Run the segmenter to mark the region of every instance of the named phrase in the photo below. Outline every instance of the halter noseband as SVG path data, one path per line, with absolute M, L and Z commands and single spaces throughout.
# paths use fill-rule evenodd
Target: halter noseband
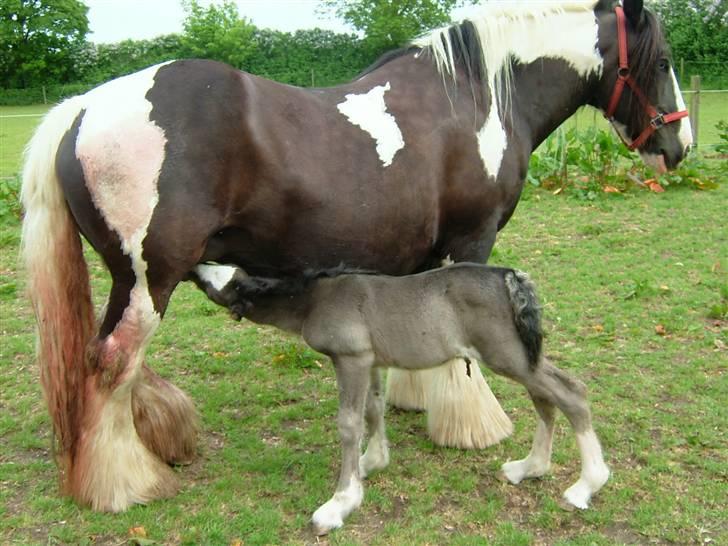
M 630 143 L 617 131 L 629 149 L 634 150 L 642 146 L 649 137 L 656 131 L 666 125 L 689 115 L 687 110 L 679 111 L 665 114 L 661 113 L 651 104 L 630 73 L 628 58 L 627 45 L 626 18 L 622 7 L 618 5 L 615 9 L 617 17 L 617 25 L 619 56 L 619 62 L 618 77 L 605 116 L 610 122 L 614 122 L 614 115 L 624 90 L 625 85 L 629 86 L 650 118 L 650 123 L 635 140 Z

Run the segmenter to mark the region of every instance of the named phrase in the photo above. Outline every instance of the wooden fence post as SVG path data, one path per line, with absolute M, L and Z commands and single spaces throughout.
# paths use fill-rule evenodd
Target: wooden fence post
M 699 116 L 700 94 L 700 83 L 701 79 L 700 76 L 691 76 L 691 91 L 692 89 L 691 103 L 689 115 L 690 115 L 691 127 L 693 135 L 693 146 L 697 148 L 698 142 Z
M 680 70 L 679 81 L 682 86 L 683 84 L 685 75 L 684 66 L 685 62 L 683 57 L 680 60 Z

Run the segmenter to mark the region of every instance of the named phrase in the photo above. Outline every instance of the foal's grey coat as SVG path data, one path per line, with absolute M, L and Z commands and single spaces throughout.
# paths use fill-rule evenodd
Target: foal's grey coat
M 207 277 L 206 266 L 198 266 L 191 278 L 216 302 L 229 308 L 234 314 L 300 334 L 312 348 L 331 357 L 334 362 L 340 394 L 339 427 L 342 445 L 342 468 L 335 495 L 315 512 L 312 523 L 320 534 L 342 525 L 345 517 L 360 504 L 363 496 L 362 477 L 388 464 L 388 451 L 383 420 L 384 404 L 378 366 L 414 369 L 433 368 L 455 357 L 487 364 L 492 370 L 522 383 L 528 390 L 540 418 L 531 452 L 525 460 L 503 464 L 504 475 L 514 483 L 542 475 L 549 469 L 555 405 L 563 411 L 573 426 L 582 455 L 581 478 L 564 493 L 568 502 L 585 509 L 591 496 L 605 483 L 609 475 L 592 425 L 583 385 L 543 359 L 540 311 L 532 283 L 523 272 L 474 264 L 459 264 L 415 275 L 400 277 L 348 274 L 332 277 L 328 273 L 290 280 L 253 278 L 236 268 L 224 285 Z M 371 436 L 365 454 L 360 458 L 360 445 L 364 431 L 364 416 Z

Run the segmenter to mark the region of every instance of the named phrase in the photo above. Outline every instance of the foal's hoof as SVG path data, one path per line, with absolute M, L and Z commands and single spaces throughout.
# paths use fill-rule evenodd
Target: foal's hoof
M 572 511 L 576 509 L 584 510 L 588 508 L 589 501 L 592 495 L 591 488 L 582 480 L 577 481 L 577 482 L 564 492 L 563 497 L 565 504 L 564 508 Z
M 316 536 L 322 536 L 326 535 L 330 532 L 343 526 L 343 519 L 333 514 L 319 514 L 320 510 L 317 510 L 312 519 L 311 523 L 313 531 Z

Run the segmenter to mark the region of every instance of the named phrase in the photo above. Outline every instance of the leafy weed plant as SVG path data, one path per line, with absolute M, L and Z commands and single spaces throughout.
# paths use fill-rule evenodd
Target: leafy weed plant
M 595 126 L 584 128 L 561 128 L 548 138 L 531 157 L 527 179 L 530 185 L 558 193 L 564 192 L 580 199 L 594 201 L 602 192 L 623 193 L 635 185 L 645 185 L 645 181 L 658 183 L 660 187 L 681 186 L 703 190 L 716 188 L 719 180 L 724 179 L 728 173 L 725 163 L 708 161 L 701 154 L 694 152 L 683 161 L 676 171 L 658 175 L 642 164 L 638 155 L 630 152 L 612 132 Z

